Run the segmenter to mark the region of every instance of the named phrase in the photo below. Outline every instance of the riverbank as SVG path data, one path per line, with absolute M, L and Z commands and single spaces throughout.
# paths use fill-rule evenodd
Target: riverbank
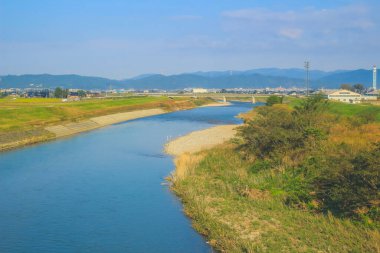
M 218 102 L 216 103 L 212 103 L 205 105 L 199 107 L 218 107 L 229 106 L 233 104 L 229 102 Z
M 283 204 L 280 188 L 274 193 L 251 186 L 267 182 L 272 175 L 266 174 L 257 175 L 253 177 L 249 172 L 251 165 L 248 161 L 244 161 L 235 150 L 236 146 L 228 144 L 194 154 L 183 154 L 176 158 L 176 169 L 171 180 L 173 190 L 181 200 L 184 206 L 184 211 L 192 220 L 192 225 L 199 233 L 203 234 L 214 248 L 223 252 L 380 252 L 380 236 L 378 231 L 366 228 L 349 220 L 337 218 L 331 215 L 316 214 L 306 210 L 291 208 Z M 272 181 L 277 179 L 273 174 Z
M 215 146 L 221 144 L 230 139 L 236 134 L 236 130 L 237 125 L 221 125 L 198 131 L 195 131 L 187 135 L 178 138 L 171 141 L 165 145 L 165 149 L 166 153 L 174 156 L 178 156 L 187 153 L 195 153 Z
M 313 164 L 314 160 L 308 160 L 300 166 L 295 159 L 303 159 L 300 155 L 292 156 L 288 153 L 297 152 L 296 148 L 287 148 L 288 156 L 281 153 L 284 143 L 278 142 L 279 150 L 271 155 L 279 155 L 281 159 L 273 161 L 268 158 L 262 161 L 248 154 L 265 150 L 265 146 L 259 150 L 255 148 L 242 150 L 242 146 L 228 142 L 206 150 L 179 154 L 175 160 L 176 169 L 169 180 L 172 182 L 171 188 L 180 198 L 184 206 L 184 212 L 192 219 L 194 228 L 200 233 L 206 236 L 211 245 L 222 252 L 380 252 L 380 235 L 377 225 L 376 209 L 371 213 L 362 207 L 357 213 L 363 220 L 338 215 L 332 211 L 320 212 L 323 201 L 315 200 L 317 188 L 310 185 L 318 180 L 318 173 L 334 173 L 334 164 L 325 167 Z M 323 146 L 330 149 L 322 155 L 327 159 L 336 152 L 334 147 L 344 144 L 352 152 L 359 148 L 365 150 L 359 156 L 367 167 L 357 169 L 355 173 L 367 170 L 365 176 L 376 182 L 376 176 L 378 151 L 366 151 L 369 145 L 367 140 L 379 141 L 377 124 L 356 121 L 354 125 L 343 125 L 346 121 L 337 119 L 327 137 L 323 139 Z M 268 120 L 245 125 L 244 132 L 248 137 L 239 141 L 256 140 L 248 143 L 275 143 L 279 134 L 289 134 L 289 123 L 280 125 L 284 122 L 288 122 L 291 109 L 283 105 L 271 107 L 259 108 L 247 116 L 246 120 L 260 112 L 265 111 L 259 115 Z M 358 188 L 363 198 L 370 188 L 364 184 Z M 345 190 L 345 183 L 338 183 L 339 193 Z M 318 115 L 317 120 L 326 117 L 332 124 L 330 115 Z M 260 123 L 260 127 L 252 130 L 248 127 Z M 306 148 L 301 148 L 301 152 L 307 152 Z M 205 134 L 202 138 L 207 139 L 209 135 Z M 340 157 L 348 154 L 338 153 Z M 345 158 L 344 163 L 352 160 Z M 319 148 L 322 144 L 310 148 Z M 318 159 L 314 152 L 314 159 Z M 346 166 L 343 162 L 339 166 Z M 337 163 L 336 156 L 333 161 Z M 297 145 L 300 139 L 296 139 Z M 351 197 L 347 195 L 344 199 Z
M 1 116 L 0 121 L 1 125 L 0 130 L 0 152 L 46 141 L 48 141 L 88 131 L 109 125 L 139 118 L 151 116 L 181 110 L 185 110 L 190 109 L 208 104 L 214 104 L 214 101 L 206 98 L 198 99 L 185 99 L 181 98 L 177 99 L 172 99 L 165 97 L 129 97 L 131 98 L 110 99 L 64 103 L 56 99 L 19 99 L 15 100 L 5 99 L 0 99 L 0 112 Z
M 140 110 L 122 113 L 113 114 L 102 116 L 90 118 L 89 120 L 79 122 L 60 125 L 50 126 L 44 129 L 48 131 L 55 135 L 56 138 L 66 137 L 72 135 L 92 130 L 106 126 L 127 121 L 141 118 L 146 117 L 167 113 L 167 111 L 160 109 L 150 109 L 146 110 Z

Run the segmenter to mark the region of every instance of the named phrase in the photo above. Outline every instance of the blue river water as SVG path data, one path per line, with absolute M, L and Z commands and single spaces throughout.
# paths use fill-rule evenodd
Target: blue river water
M 55 141 L 0 154 L 0 252 L 52 252 L 56 253 L 65 252 L 159 252 L 177 252 L 181 253 L 212 252 L 211 248 L 206 242 L 191 226 L 191 221 L 183 214 L 181 203 L 163 183 L 174 167 L 172 158 L 163 153 L 163 147 L 167 140 L 197 130 L 202 129 L 218 124 L 228 124 L 241 122 L 234 116 L 252 108 L 252 104 L 244 103 L 236 103 L 228 107 L 207 107 L 155 116 L 126 122 L 65 139 Z

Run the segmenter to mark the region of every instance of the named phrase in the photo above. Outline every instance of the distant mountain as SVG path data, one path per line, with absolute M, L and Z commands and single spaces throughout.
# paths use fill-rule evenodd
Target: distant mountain
M 361 69 L 357 70 L 349 71 L 334 73 L 319 79 L 318 84 L 323 86 L 324 85 L 327 87 L 338 87 L 342 84 L 349 84 L 353 85 L 358 83 L 362 84 L 367 87 L 371 87 L 372 85 L 372 79 L 373 77 L 372 70 L 368 70 Z
M 157 74 L 152 73 L 150 74 L 143 74 L 130 78 L 132 80 L 137 80 L 145 78 L 156 75 L 159 75 Z M 129 79 L 124 79 L 127 80 Z
M 258 74 L 254 74 L 246 75 L 242 74 L 238 75 L 218 75 L 212 76 L 192 74 L 182 74 L 178 75 L 167 76 L 161 75 L 156 75 L 141 79 L 135 80 L 126 80 L 126 86 L 131 87 L 142 87 L 146 89 L 160 88 L 163 89 L 181 89 L 191 87 L 216 88 L 231 88 L 235 87 L 240 88 L 250 88 L 273 87 L 281 86 L 286 87 L 296 86 L 302 85 L 303 81 L 296 79 L 284 77 L 280 77 L 266 76 Z
M 90 89 L 106 89 L 110 85 L 119 85 L 120 81 L 99 77 L 94 77 L 75 75 L 53 75 L 47 74 L 33 75 L 27 74 L 29 75 L 13 75 L 1 76 L 0 84 L 0 88 L 30 88 L 38 86 L 39 87 L 49 88 L 62 87 L 67 88 Z
M 0 88 L 8 88 L 12 87 L 17 88 L 40 87 L 52 88 L 57 87 L 85 89 L 105 89 L 110 87 L 119 89 L 123 88 L 127 89 L 131 88 L 140 89 L 163 89 L 167 90 L 180 89 L 192 87 L 215 88 L 247 88 L 284 87 L 305 87 L 305 71 L 301 69 L 285 69 L 267 68 L 242 71 L 217 71 L 188 73 L 175 75 L 145 74 L 130 79 L 120 80 L 115 80 L 99 77 L 95 77 L 75 75 L 51 75 L 47 74 L 35 75 L 9 75 L 0 77 Z M 343 83 L 354 84 L 361 83 L 367 87 L 370 87 L 372 83 L 372 71 L 359 69 L 351 71 L 339 71 L 329 72 L 314 70 L 310 72 L 311 82 L 312 87 L 317 88 L 337 88 Z
M 268 76 L 284 77 L 300 79 L 305 79 L 305 69 L 295 68 L 284 69 L 274 68 L 261 68 L 257 69 L 242 71 L 231 71 L 233 70 L 223 71 L 197 72 L 191 73 L 191 74 L 209 77 L 231 76 L 232 75 L 245 75 L 258 74 Z M 310 77 L 314 79 L 318 79 L 332 74 L 345 72 L 344 70 L 331 72 L 316 70 L 310 70 Z
M 246 73 L 255 73 L 270 76 L 286 77 L 293 78 L 304 79 L 306 74 L 304 69 L 293 68 L 289 69 L 266 68 L 265 68 L 261 69 L 259 69 L 246 71 Z M 326 76 L 332 74 L 332 72 L 328 72 L 317 70 L 311 70 L 309 73 L 311 78 L 314 79 L 318 79 Z

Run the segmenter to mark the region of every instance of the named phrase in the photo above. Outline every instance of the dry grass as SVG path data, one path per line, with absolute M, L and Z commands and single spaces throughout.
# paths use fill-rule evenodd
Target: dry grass
M 333 126 L 330 130 L 329 140 L 337 144 L 344 143 L 351 146 L 356 148 L 358 150 L 367 148 L 370 142 L 380 142 L 380 123 L 374 123 L 366 124 L 358 126 L 353 126 L 349 124 L 345 124 L 341 123 L 342 124 L 337 124 Z
M 192 218 L 194 227 L 201 233 L 207 236 L 209 243 L 222 252 L 380 252 L 380 236 L 379 231 L 366 228 L 349 220 L 336 218 L 332 216 L 313 213 L 303 210 L 288 207 L 283 204 L 281 194 L 271 193 L 262 190 L 261 186 L 276 180 L 279 174 L 264 172 L 253 175 L 249 173 L 250 163 L 242 159 L 235 151 L 233 145 L 224 145 L 194 155 L 186 154 L 176 160 L 178 175 L 172 187 L 182 200 L 184 204 L 186 214 Z
M 204 156 L 204 154 L 195 154 L 185 153 L 175 158 L 175 170 L 172 174 L 170 178 L 170 180 L 174 183 L 180 180 L 182 180 L 188 175 L 192 173 L 197 165 L 203 160 Z

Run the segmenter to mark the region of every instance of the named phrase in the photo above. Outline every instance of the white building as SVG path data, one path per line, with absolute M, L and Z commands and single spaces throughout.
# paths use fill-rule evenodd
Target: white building
M 364 97 L 364 101 L 365 100 L 377 101 L 377 100 L 379 96 L 379 91 L 375 90 L 369 92 L 367 92 Z
M 192 89 L 192 92 L 195 93 L 206 93 L 209 91 L 207 89 L 201 88 L 196 88 Z
M 355 104 L 356 103 L 361 103 L 361 101 L 363 98 L 361 94 L 357 93 L 347 90 L 339 90 L 328 94 L 328 99 L 342 102 Z

